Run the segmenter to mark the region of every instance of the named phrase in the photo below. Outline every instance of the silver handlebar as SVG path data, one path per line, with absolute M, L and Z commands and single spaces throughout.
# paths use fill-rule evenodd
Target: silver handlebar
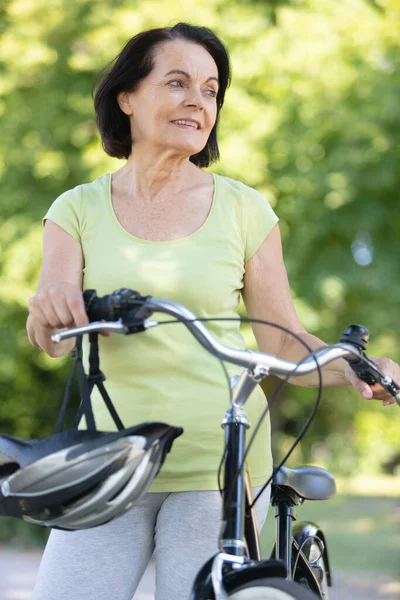
M 151 297 L 146 300 L 146 307 L 152 312 L 158 312 L 168 314 L 183 322 L 203 347 L 217 357 L 221 359 L 248 369 L 253 370 L 260 367 L 266 370 L 266 374 L 281 376 L 289 375 L 298 376 L 309 374 L 317 370 L 317 361 L 320 368 L 339 358 L 345 358 L 350 356 L 361 357 L 362 353 L 353 345 L 345 343 L 335 346 L 327 347 L 316 351 L 305 359 L 299 365 L 276 357 L 272 355 L 256 351 L 234 349 L 221 344 L 196 317 L 189 309 L 178 303 L 164 299 Z M 107 331 L 124 334 L 129 333 L 129 329 L 120 321 L 113 322 L 93 322 L 85 326 L 68 329 L 54 334 L 50 337 L 55 344 L 69 338 L 88 333 Z M 150 319 L 144 319 L 144 325 L 146 329 L 157 325 L 157 321 Z

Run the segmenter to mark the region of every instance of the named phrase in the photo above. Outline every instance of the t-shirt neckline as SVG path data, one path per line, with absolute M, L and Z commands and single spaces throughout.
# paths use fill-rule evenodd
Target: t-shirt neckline
M 108 205 L 113 218 L 120 230 L 124 232 L 124 234 L 134 241 L 145 244 L 154 245 L 168 245 L 180 243 L 190 240 L 200 234 L 209 224 L 213 215 L 215 207 L 217 195 L 217 176 L 215 173 L 211 173 L 214 184 L 212 203 L 209 211 L 205 220 L 199 228 L 190 234 L 184 237 L 171 240 L 160 241 L 154 240 L 149 240 L 135 236 L 125 229 L 120 222 L 115 212 L 112 202 L 111 188 L 112 180 L 112 173 L 108 173 L 106 182 L 107 186 Z

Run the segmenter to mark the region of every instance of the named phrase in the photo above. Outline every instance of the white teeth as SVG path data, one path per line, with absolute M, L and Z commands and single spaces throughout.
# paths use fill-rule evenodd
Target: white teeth
M 194 128 L 198 129 L 198 125 L 195 123 L 191 121 L 183 120 L 174 120 L 176 121 L 171 121 L 176 124 L 180 124 L 190 126 Z

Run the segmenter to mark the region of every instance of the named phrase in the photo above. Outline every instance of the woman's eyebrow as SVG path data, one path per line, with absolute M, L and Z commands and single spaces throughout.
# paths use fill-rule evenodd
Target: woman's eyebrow
M 191 78 L 190 74 L 182 70 L 178 69 L 173 69 L 164 75 L 165 77 L 171 74 L 179 74 L 184 76 L 189 79 Z M 219 83 L 218 78 L 213 76 L 211 76 L 205 81 L 207 82 L 211 80 L 215 80 L 218 84 Z

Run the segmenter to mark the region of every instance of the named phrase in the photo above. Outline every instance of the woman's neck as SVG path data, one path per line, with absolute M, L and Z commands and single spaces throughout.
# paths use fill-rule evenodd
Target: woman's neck
M 130 196 L 140 195 L 142 199 L 152 199 L 177 193 L 192 185 L 199 169 L 186 157 L 171 155 L 170 151 L 157 155 L 147 156 L 135 149 L 130 155 L 125 165 L 113 175 L 113 184 Z

